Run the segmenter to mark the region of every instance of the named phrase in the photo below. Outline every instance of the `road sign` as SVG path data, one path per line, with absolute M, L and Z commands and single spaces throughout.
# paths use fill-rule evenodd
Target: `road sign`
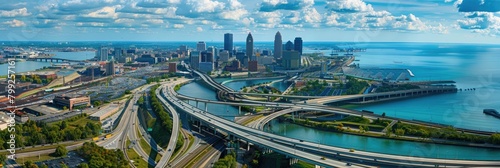
M 147 131 L 150 132 L 152 131 L 152 128 L 148 128 Z

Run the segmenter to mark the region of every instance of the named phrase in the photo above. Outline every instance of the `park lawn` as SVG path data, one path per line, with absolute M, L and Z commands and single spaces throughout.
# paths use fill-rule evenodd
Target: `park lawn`
M 315 168 L 315 165 L 299 160 L 297 163 L 292 165 L 291 168 Z
M 140 134 L 139 130 L 136 129 L 137 133 L 137 135 L 141 137 L 140 140 L 139 144 L 140 144 L 142 149 L 148 154 L 149 154 L 150 157 L 155 157 L 154 161 L 158 161 L 162 158 L 161 157 L 158 153 L 158 152 L 153 150 L 152 148 Z

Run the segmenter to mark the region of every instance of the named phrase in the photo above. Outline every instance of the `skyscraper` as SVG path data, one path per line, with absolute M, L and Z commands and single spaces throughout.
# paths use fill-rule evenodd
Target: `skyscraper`
M 204 41 L 199 41 L 197 44 L 197 51 L 205 51 L 206 49 L 206 45 Z
M 294 50 L 294 44 L 290 41 L 288 41 L 285 45 L 285 50 L 290 51 Z
M 301 57 L 298 51 L 288 50 L 285 51 L 283 51 L 283 53 L 282 64 L 284 68 L 289 70 L 292 69 L 299 69 L 301 65 L 301 61 L 300 63 Z
M 301 56 L 302 54 L 303 42 L 301 37 L 296 37 L 294 40 L 294 50 L 299 52 Z
M 230 52 L 231 53 L 232 53 L 233 47 L 233 34 L 229 33 L 225 33 L 227 34 L 224 34 L 224 50 L 226 50 Z
M 253 57 L 253 38 L 251 34 L 252 33 L 249 33 L 246 40 L 246 56 L 250 58 L 252 55 Z
M 115 47 L 114 50 L 114 55 L 115 59 L 120 59 L 122 56 L 122 49 L 118 47 Z
M 201 54 L 200 51 L 194 51 L 190 53 L 190 64 L 191 68 L 196 69 L 200 68 L 199 67 L 199 64 L 201 59 L 200 54 Z
M 99 60 L 102 61 L 107 61 L 108 59 L 108 53 L 109 51 L 107 47 L 101 47 L 99 51 Z
M 280 32 L 278 31 L 275 36 L 274 45 L 274 58 L 277 59 L 282 57 L 282 49 L 283 51 L 282 44 L 282 38 Z

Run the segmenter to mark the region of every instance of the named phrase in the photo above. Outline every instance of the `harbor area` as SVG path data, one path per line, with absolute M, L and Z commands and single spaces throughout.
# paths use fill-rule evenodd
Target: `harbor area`
M 414 76 L 412 72 L 408 69 L 398 69 L 376 68 L 360 68 L 356 66 L 351 66 L 347 67 L 342 67 L 342 70 L 345 75 L 364 79 L 380 81 L 394 82 L 403 81 L 409 81 L 411 77 L 413 77 Z

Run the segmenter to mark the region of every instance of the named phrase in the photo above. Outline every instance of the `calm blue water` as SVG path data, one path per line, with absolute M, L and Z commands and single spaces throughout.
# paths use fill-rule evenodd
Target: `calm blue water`
M 318 130 L 313 129 L 294 124 L 279 123 L 275 120 L 271 122 L 272 126 L 270 132 L 284 136 L 327 145 L 348 148 L 352 148 L 356 150 L 368 151 L 373 152 L 391 154 L 406 156 L 413 156 L 431 158 L 462 159 L 479 160 L 500 160 L 500 150 L 498 149 L 479 148 L 458 146 L 445 145 L 413 142 L 385 139 L 352 135 Z
M 55 54 L 54 58 L 62 58 L 72 60 L 85 60 L 93 58 L 96 55 L 95 52 L 91 51 L 81 51 L 79 52 L 49 52 L 47 53 L 54 54 Z
M 451 94 L 433 96 L 358 107 L 356 109 L 366 109 L 374 112 L 380 114 L 384 112 L 390 116 L 428 121 L 451 125 L 456 127 L 467 128 L 490 131 L 500 131 L 500 120 L 496 118 L 483 114 L 482 110 L 486 108 L 492 108 L 500 110 L 500 103 L 494 94 L 500 93 L 500 71 L 500 60 L 497 53 L 500 53 L 500 46 L 482 45 L 448 44 L 393 43 L 377 43 L 365 45 L 368 49 L 366 53 L 361 53 L 357 58 L 361 67 L 400 68 L 411 69 L 415 76 L 412 80 L 455 80 L 458 88 L 476 88 L 476 91 L 468 91 Z M 393 63 L 394 61 L 403 62 L 402 64 Z
M 30 61 L 27 61 L 23 62 L 16 62 L 15 71 L 16 73 L 32 71 L 45 67 L 51 66 L 51 62 L 40 62 Z M 53 57 L 56 58 L 62 58 L 74 60 L 84 60 L 92 58 L 95 56 L 95 52 L 86 51 L 84 52 L 49 52 L 47 53 L 57 54 Z M 0 66 L 1 72 L 0 70 L 0 75 L 7 75 L 8 64 L 1 64 Z
M 178 92 L 178 93 L 198 98 L 212 100 L 217 100 L 216 95 L 216 93 L 212 90 L 201 84 L 196 82 L 192 82 L 181 87 L 181 88 Z M 238 108 L 233 107 L 233 106 L 217 104 L 208 104 L 208 111 L 213 114 L 230 120 L 234 120 L 234 116 L 238 116 Z M 199 103 L 197 107 L 204 110 L 206 108 L 205 107 L 204 103 Z M 196 103 L 193 101 L 188 102 L 192 105 L 196 106 Z
M 404 100 L 357 107 L 355 109 L 366 109 L 381 114 L 385 111 L 386 115 L 409 119 L 415 119 L 451 125 L 458 127 L 492 131 L 500 131 L 500 120 L 483 114 L 482 109 L 487 108 L 493 108 L 500 109 L 500 103 L 494 94 L 500 93 L 500 76 L 496 75 L 500 72 L 500 59 L 496 56 L 500 51 L 500 46 L 484 45 L 450 44 L 395 43 L 370 43 L 360 47 L 367 47 L 367 52 L 359 53 L 358 60 L 361 67 L 399 68 L 410 69 L 416 76 L 411 80 L 455 80 L 459 88 L 476 88 L 476 91 L 469 91 Z M 421 143 L 391 140 L 327 132 L 291 124 L 286 125 L 286 135 L 284 124 L 273 124 L 273 131 L 278 134 L 300 139 L 336 146 L 383 153 L 438 158 L 488 160 L 500 160 L 500 150 Z M 185 91 L 189 95 L 200 98 L 211 94 L 215 101 L 215 93 L 203 86 L 194 84 L 190 87 L 199 87 L 197 91 L 192 88 Z M 238 90 L 249 82 L 241 82 L 238 84 L 229 82 L 230 87 Z M 320 48 L 335 45 L 333 43 L 315 44 Z M 332 51 L 324 51 L 328 54 Z
M 261 84 L 267 82 L 269 82 L 274 81 L 279 79 L 258 79 L 256 80 L 252 80 L 238 81 L 234 81 L 226 83 L 223 85 L 227 86 L 232 89 L 237 91 L 241 90 L 241 88 L 245 86 L 249 86 L 255 84 Z M 277 89 L 281 90 L 283 87 L 281 86 L 282 87 Z M 279 86 L 278 84 L 277 86 Z

